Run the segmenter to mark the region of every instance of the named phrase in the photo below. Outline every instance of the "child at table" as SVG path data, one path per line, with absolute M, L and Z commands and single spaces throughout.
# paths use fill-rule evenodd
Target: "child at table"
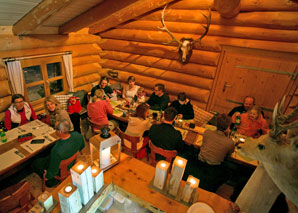
M 139 87 L 139 88 L 135 97 L 137 103 L 144 103 L 146 100 L 146 94 L 143 87 Z

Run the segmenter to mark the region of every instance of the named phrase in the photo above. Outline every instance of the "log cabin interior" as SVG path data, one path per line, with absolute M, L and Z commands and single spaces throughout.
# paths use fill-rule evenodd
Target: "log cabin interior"
M 254 96 L 257 104 L 262 107 L 265 118 L 270 125 L 275 104 L 285 98 L 283 113 L 291 113 L 298 105 L 298 0 L 130 0 L 121 1 L 117 0 L 10 0 L 0 2 L 0 81 L 0 120 L 4 120 L 5 112 L 10 105 L 15 89 L 12 83 L 13 74 L 9 73 L 9 62 L 19 61 L 23 72 L 22 84 L 25 100 L 31 104 L 37 114 L 44 113 L 44 97 L 54 94 L 68 94 L 70 90 L 77 91 L 84 90 L 88 92 L 97 84 L 101 76 L 108 76 L 111 84 L 120 83 L 125 87 L 128 76 L 135 76 L 137 85 L 144 87 L 148 97 L 153 92 L 155 83 L 163 83 L 171 101 L 175 100 L 178 93 L 185 92 L 193 105 L 212 113 L 227 113 L 234 107 L 242 103 L 245 96 Z M 193 44 L 191 56 L 186 63 L 181 63 L 178 53 L 178 42 L 167 44 L 173 37 L 177 39 L 186 38 L 199 39 L 205 32 L 209 13 L 211 18 L 207 34 L 200 41 Z M 69 77 L 63 59 L 63 55 L 71 55 L 73 74 Z M 164 15 L 164 22 L 169 32 L 162 30 L 161 14 L 167 4 Z

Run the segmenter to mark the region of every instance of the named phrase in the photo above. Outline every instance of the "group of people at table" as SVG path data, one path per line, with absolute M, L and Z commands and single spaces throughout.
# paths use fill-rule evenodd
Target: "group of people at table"
M 226 156 L 233 152 L 235 145 L 228 135 L 230 129 L 231 119 L 234 124 L 237 118 L 241 120 L 236 126 L 239 133 L 246 136 L 253 137 L 258 137 L 262 134 L 266 134 L 269 129 L 259 107 L 255 106 L 255 101 L 253 97 L 247 96 L 244 100 L 243 105 L 235 108 L 228 114 L 218 114 L 216 124 L 217 130 L 206 130 L 203 135 L 203 141 L 199 153 L 193 151 L 194 149 L 184 143 L 180 132 L 174 128 L 173 123 L 176 118 L 183 119 L 194 119 L 194 112 L 192 104 L 184 92 L 178 94 L 177 99 L 171 103 L 168 95 L 165 91 L 165 86 L 159 83 L 154 86 L 154 91 L 146 102 L 146 95 L 143 88 L 137 85 L 135 77 L 131 76 L 128 79 L 128 85 L 123 88 L 122 96 L 128 104 L 138 103 L 133 115 L 129 117 L 127 126 L 125 133 L 130 135 L 143 137 L 143 141 L 138 148 L 141 149 L 147 146 L 149 138 L 154 145 L 166 150 L 177 150 L 178 154 L 192 161 L 195 165 L 202 166 L 209 169 L 214 177 L 220 175 L 220 167 Z M 57 99 L 51 96 L 45 98 L 44 103 L 45 111 L 47 116 L 44 121 L 56 129 L 56 133 L 59 139 L 47 157 L 35 160 L 33 164 L 34 171 L 42 177 L 46 169 L 47 187 L 55 186 L 59 182 L 53 177 L 59 173 L 59 165 L 61 161 L 70 157 L 77 152 L 84 148 L 84 140 L 80 133 L 73 131 L 73 125 L 68 113 L 61 105 Z M 87 106 L 87 111 L 89 119 L 95 123 L 108 125 L 108 114 L 113 114 L 113 109 L 110 103 L 110 99 L 113 95 L 113 91 L 109 85 L 109 79 L 106 77 L 102 77 L 98 84 L 91 90 L 91 98 Z M 37 116 L 30 104 L 26 102 L 23 96 L 19 94 L 12 95 L 12 104 L 5 113 L 5 126 L 7 130 L 17 127 L 37 118 Z M 149 109 L 163 111 L 163 115 L 160 122 L 152 124 L 149 118 Z M 210 188 L 204 187 L 210 191 L 216 191 L 217 183 Z M 139 159 L 144 156 L 138 155 Z

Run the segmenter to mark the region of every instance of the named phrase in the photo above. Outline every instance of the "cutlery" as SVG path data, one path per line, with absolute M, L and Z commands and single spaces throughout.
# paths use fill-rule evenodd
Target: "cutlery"
M 18 150 L 16 150 L 15 153 L 16 154 L 20 156 L 22 158 L 26 157 Z
M 54 140 L 51 139 L 46 135 L 43 137 L 51 142 Z
M 25 146 L 32 151 L 34 151 L 30 146 L 26 144 Z

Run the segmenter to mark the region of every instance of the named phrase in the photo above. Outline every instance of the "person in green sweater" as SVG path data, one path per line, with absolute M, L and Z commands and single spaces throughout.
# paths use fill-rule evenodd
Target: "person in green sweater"
M 163 110 L 166 108 L 167 108 L 169 101 L 169 97 L 167 93 L 165 93 L 165 88 L 164 84 L 159 83 L 154 86 L 154 91 L 147 102 L 150 105 L 150 109 L 155 110 Z
M 72 156 L 79 151 L 81 151 L 85 146 L 83 138 L 81 134 L 77 132 L 70 133 L 70 124 L 68 120 L 61 120 L 56 126 L 56 133 L 59 139 L 52 149 L 50 155 L 46 157 L 37 159 L 32 163 L 33 171 L 36 172 L 42 179 L 45 171 L 46 173 L 46 180 L 47 178 L 46 185 L 48 187 L 52 187 L 58 184 L 60 182 L 53 177 L 59 174 L 59 167 L 61 161 L 67 159 Z M 72 162 L 68 169 L 72 166 Z

